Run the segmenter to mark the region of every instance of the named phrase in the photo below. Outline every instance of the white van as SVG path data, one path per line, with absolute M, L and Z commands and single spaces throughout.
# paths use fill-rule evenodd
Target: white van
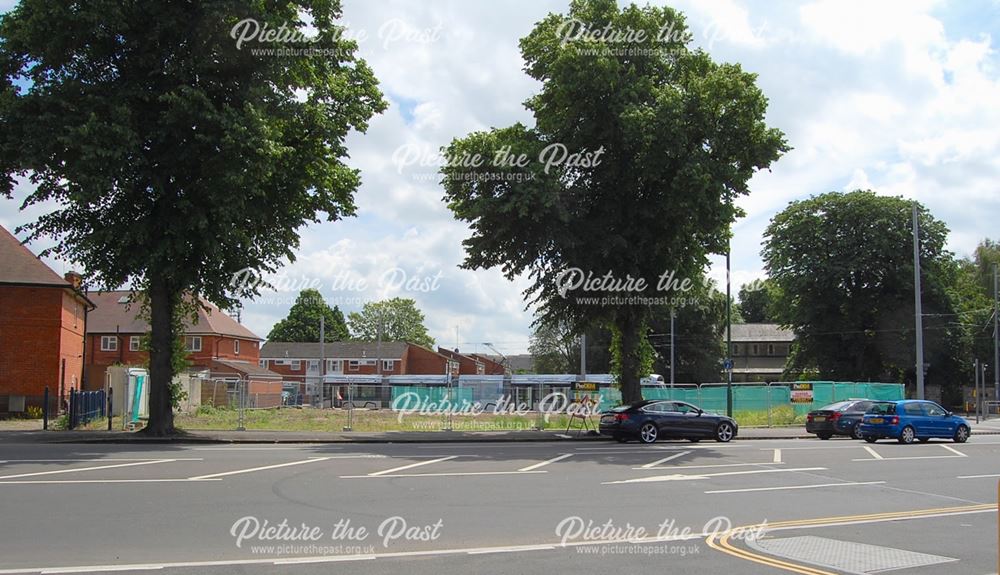
M 658 374 L 651 374 L 648 376 L 640 379 L 640 386 L 665 387 L 666 385 L 665 381 L 662 375 Z

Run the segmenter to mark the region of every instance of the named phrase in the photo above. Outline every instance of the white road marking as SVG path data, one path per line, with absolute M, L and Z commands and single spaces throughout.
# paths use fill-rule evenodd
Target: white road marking
M 852 459 L 853 462 L 878 461 L 890 461 L 913 460 L 940 459 L 955 459 L 960 458 L 960 456 L 952 455 L 940 455 L 938 456 L 914 456 L 896 457 L 876 459 L 870 459 L 866 458 L 858 459 Z
M 477 550 L 468 551 L 467 555 L 474 555 L 498 553 L 514 553 L 527 551 L 548 550 L 553 550 L 557 548 L 555 545 L 527 545 L 525 546 L 516 546 Z
M 991 478 L 1000 477 L 1000 474 L 986 474 L 984 475 L 975 475 L 957 476 L 958 479 L 965 479 L 986 478 Z
M 517 470 L 521 472 L 531 471 L 559 461 L 570 457 L 574 454 L 563 454 L 545 461 L 540 462 Z
M 454 459 L 460 456 L 456 455 L 451 456 L 447 456 L 425 461 L 415 463 L 368 474 L 371 477 L 375 477 L 393 473 L 397 471 L 401 471 L 417 467 L 445 461 Z
M 544 474 L 548 471 L 540 470 L 533 470 L 531 471 L 494 471 L 472 472 L 434 473 L 412 474 L 371 475 L 353 475 L 339 476 L 343 479 L 364 479 L 387 478 L 404 478 L 427 477 L 449 477 L 472 476 L 502 475 Z
M 645 467 L 633 467 L 632 470 L 671 470 L 694 469 L 719 468 L 742 467 L 760 466 L 783 465 L 784 462 L 776 464 L 772 463 L 743 463 L 721 464 L 691 465 L 668 466 L 647 468 Z
M 41 463 L 58 462 L 111 462 L 134 461 L 158 461 L 158 458 L 150 458 L 89 458 L 85 459 L 81 458 L 53 459 L 26 459 L 0 460 L 0 463 L 33 463 L 37 462 Z M 170 461 L 203 461 L 203 458 L 171 458 Z
M 694 475 L 687 475 L 677 474 L 616 481 L 606 482 L 602 482 L 603 485 L 654 482 L 671 481 L 694 480 L 708 479 L 713 477 L 756 474 L 786 472 L 793 472 L 827 470 L 823 467 L 809 467 L 807 468 L 769 469 L 763 469 L 739 471 L 706 474 Z
M 188 479 L 206 479 L 222 477 L 234 475 L 287 467 L 319 462 L 329 459 L 329 457 L 313 457 L 308 459 L 279 464 L 243 469 L 192 477 Z
M 343 561 L 349 561 L 372 560 L 376 559 L 376 555 L 346 555 L 339 559 L 334 559 L 326 557 L 304 557 L 284 559 L 275 560 L 274 565 L 300 564 L 319 563 Z
M 967 457 L 967 455 L 948 445 L 942 444 L 937 444 L 941 447 L 951 452 L 956 454 L 957 456 L 966 457 Z
M 106 479 L 84 480 L 28 480 L 0 481 L 0 485 L 23 485 L 38 484 L 47 485 L 70 484 L 87 484 L 92 483 L 96 484 L 117 483 L 177 483 L 188 482 L 211 481 L 222 481 L 222 478 L 215 479 L 211 478 L 205 479 L 172 478 L 170 479 Z
M 882 460 L 885 458 L 882 456 L 871 447 L 869 446 L 862 446 L 868 453 L 872 455 L 875 460 Z
M 868 485 L 882 484 L 887 483 L 884 481 L 873 481 L 869 482 L 850 482 L 803 485 L 754 488 L 715 490 L 706 491 L 703 493 L 710 494 L 739 493 L 767 491 L 792 490 L 830 487 Z
M 693 452 L 690 450 L 686 450 L 666 457 L 641 466 L 641 468 L 646 469 L 652 468 L 657 466 L 661 464 L 683 456 Z
M 284 446 L 262 447 L 255 446 L 239 447 L 232 446 L 228 447 L 190 447 L 191 450 L 212 451 L 268 451 L 291 450 L 299 450 L 315 448 L 316 444 L 300 444 L 293 446 Z M 321 445 L 324 450 L 329 449 L 344 449 L 340 446 L 330 446 L 325 444 Z
M 775 448 L 774 450 L 772 463 L 782 463 L 782 451 L 783 450 Z
M 123 463 L 111 465 L 97 466 L 39 472 L 25 473 L 12 475 L 0 476 L 0 480 L 37 476 L 61 474 L 88 471 L 105 469 L 126 467 L 144 465 L 149 465 L 176 461 L 173 459 L 159 459 L 155 460 L 138 461 L 129 463 Z

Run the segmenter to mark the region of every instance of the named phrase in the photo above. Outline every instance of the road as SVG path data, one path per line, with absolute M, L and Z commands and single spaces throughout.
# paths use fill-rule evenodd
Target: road
M 115 572 L 204 573 L 327 573 L 350 569 L 352 573 L 539 573 L 669 569 L 671 573 L 862 573 L 893 569 L 901 575 L 941 573 L 980 575 L 997 571 L 997 491 L 1000 478 L 1000 436 L 977 436 L 964 445 L 942 442 L 905 446 L 887 441 L 871 445 L 850 440 L 750 440 L 728 443 L 661 442 L 651 446 L 597 442 L 309 445 L 145 445 L 0 443 L 0 573 Z

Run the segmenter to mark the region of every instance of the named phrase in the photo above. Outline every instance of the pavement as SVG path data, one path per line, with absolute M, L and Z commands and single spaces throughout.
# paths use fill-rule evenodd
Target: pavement
M 938 441 L 908 446 L 885 440 L 872 445 L 848 439 L 747 439 L 730 443 L 666 441 L 650 445 L 558 440 L 525 442 L 329 444 L 46 443 L 8 440 L 0 448 L 0 575 L 72 572 L 194 574 L 326 574 L 348 569 L 355 574 L 527 573 L 651 571 L 701 575 L 711 573 L 828 575 L 891 572 L 901 575 L 979 575 L 996 572 L 1000 437 L 978 434 L 965 444 Z
M 533 431 L 529 430 L 493 431 L 331 432 L 262 431 L 258 430 L 234 431 L 185 430 L 177 436 L 169 438 L 151 438 L 137 432 L 80 430 L 75 431 L 7 430 L 0 429 L 0 443 L 7 441 L 68 442 L 131 442 L 154 443 L 168 442 L 189 443 L 443 443 L 512 441 L 516 442 L 579 441 L 609 441 L 609 438 L 585 432 L 559 430 Z M 778 439 L 814 439 L 815 435 L 806 432 L 804 427 L 740 428 L 737 440 Z M 1000 434 L 1000 418 L 977 424 L 970 420 L 973 435 Z

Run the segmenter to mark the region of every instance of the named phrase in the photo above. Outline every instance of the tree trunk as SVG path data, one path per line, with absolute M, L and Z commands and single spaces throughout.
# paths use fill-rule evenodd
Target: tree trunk
M 149 398 L 149 419 L 144 434 L 159 437 L 175 434 L 170 388 L 172 380 L 172 358 L 174 338 L 178 336 L 173 331 L 173 320 L 177 298 L 171 285 L 155 277 L 150 277 L 149 298 L 151 320 Z
M 621 359 L 621 382 L 622 402 L 627 405 L 642 400 L 639 371 L 641 367 L 639 323 L 634 313 L 627 312 L 619 322 L 619 327 L 621 331 L 621 343 L 620 347 Z

